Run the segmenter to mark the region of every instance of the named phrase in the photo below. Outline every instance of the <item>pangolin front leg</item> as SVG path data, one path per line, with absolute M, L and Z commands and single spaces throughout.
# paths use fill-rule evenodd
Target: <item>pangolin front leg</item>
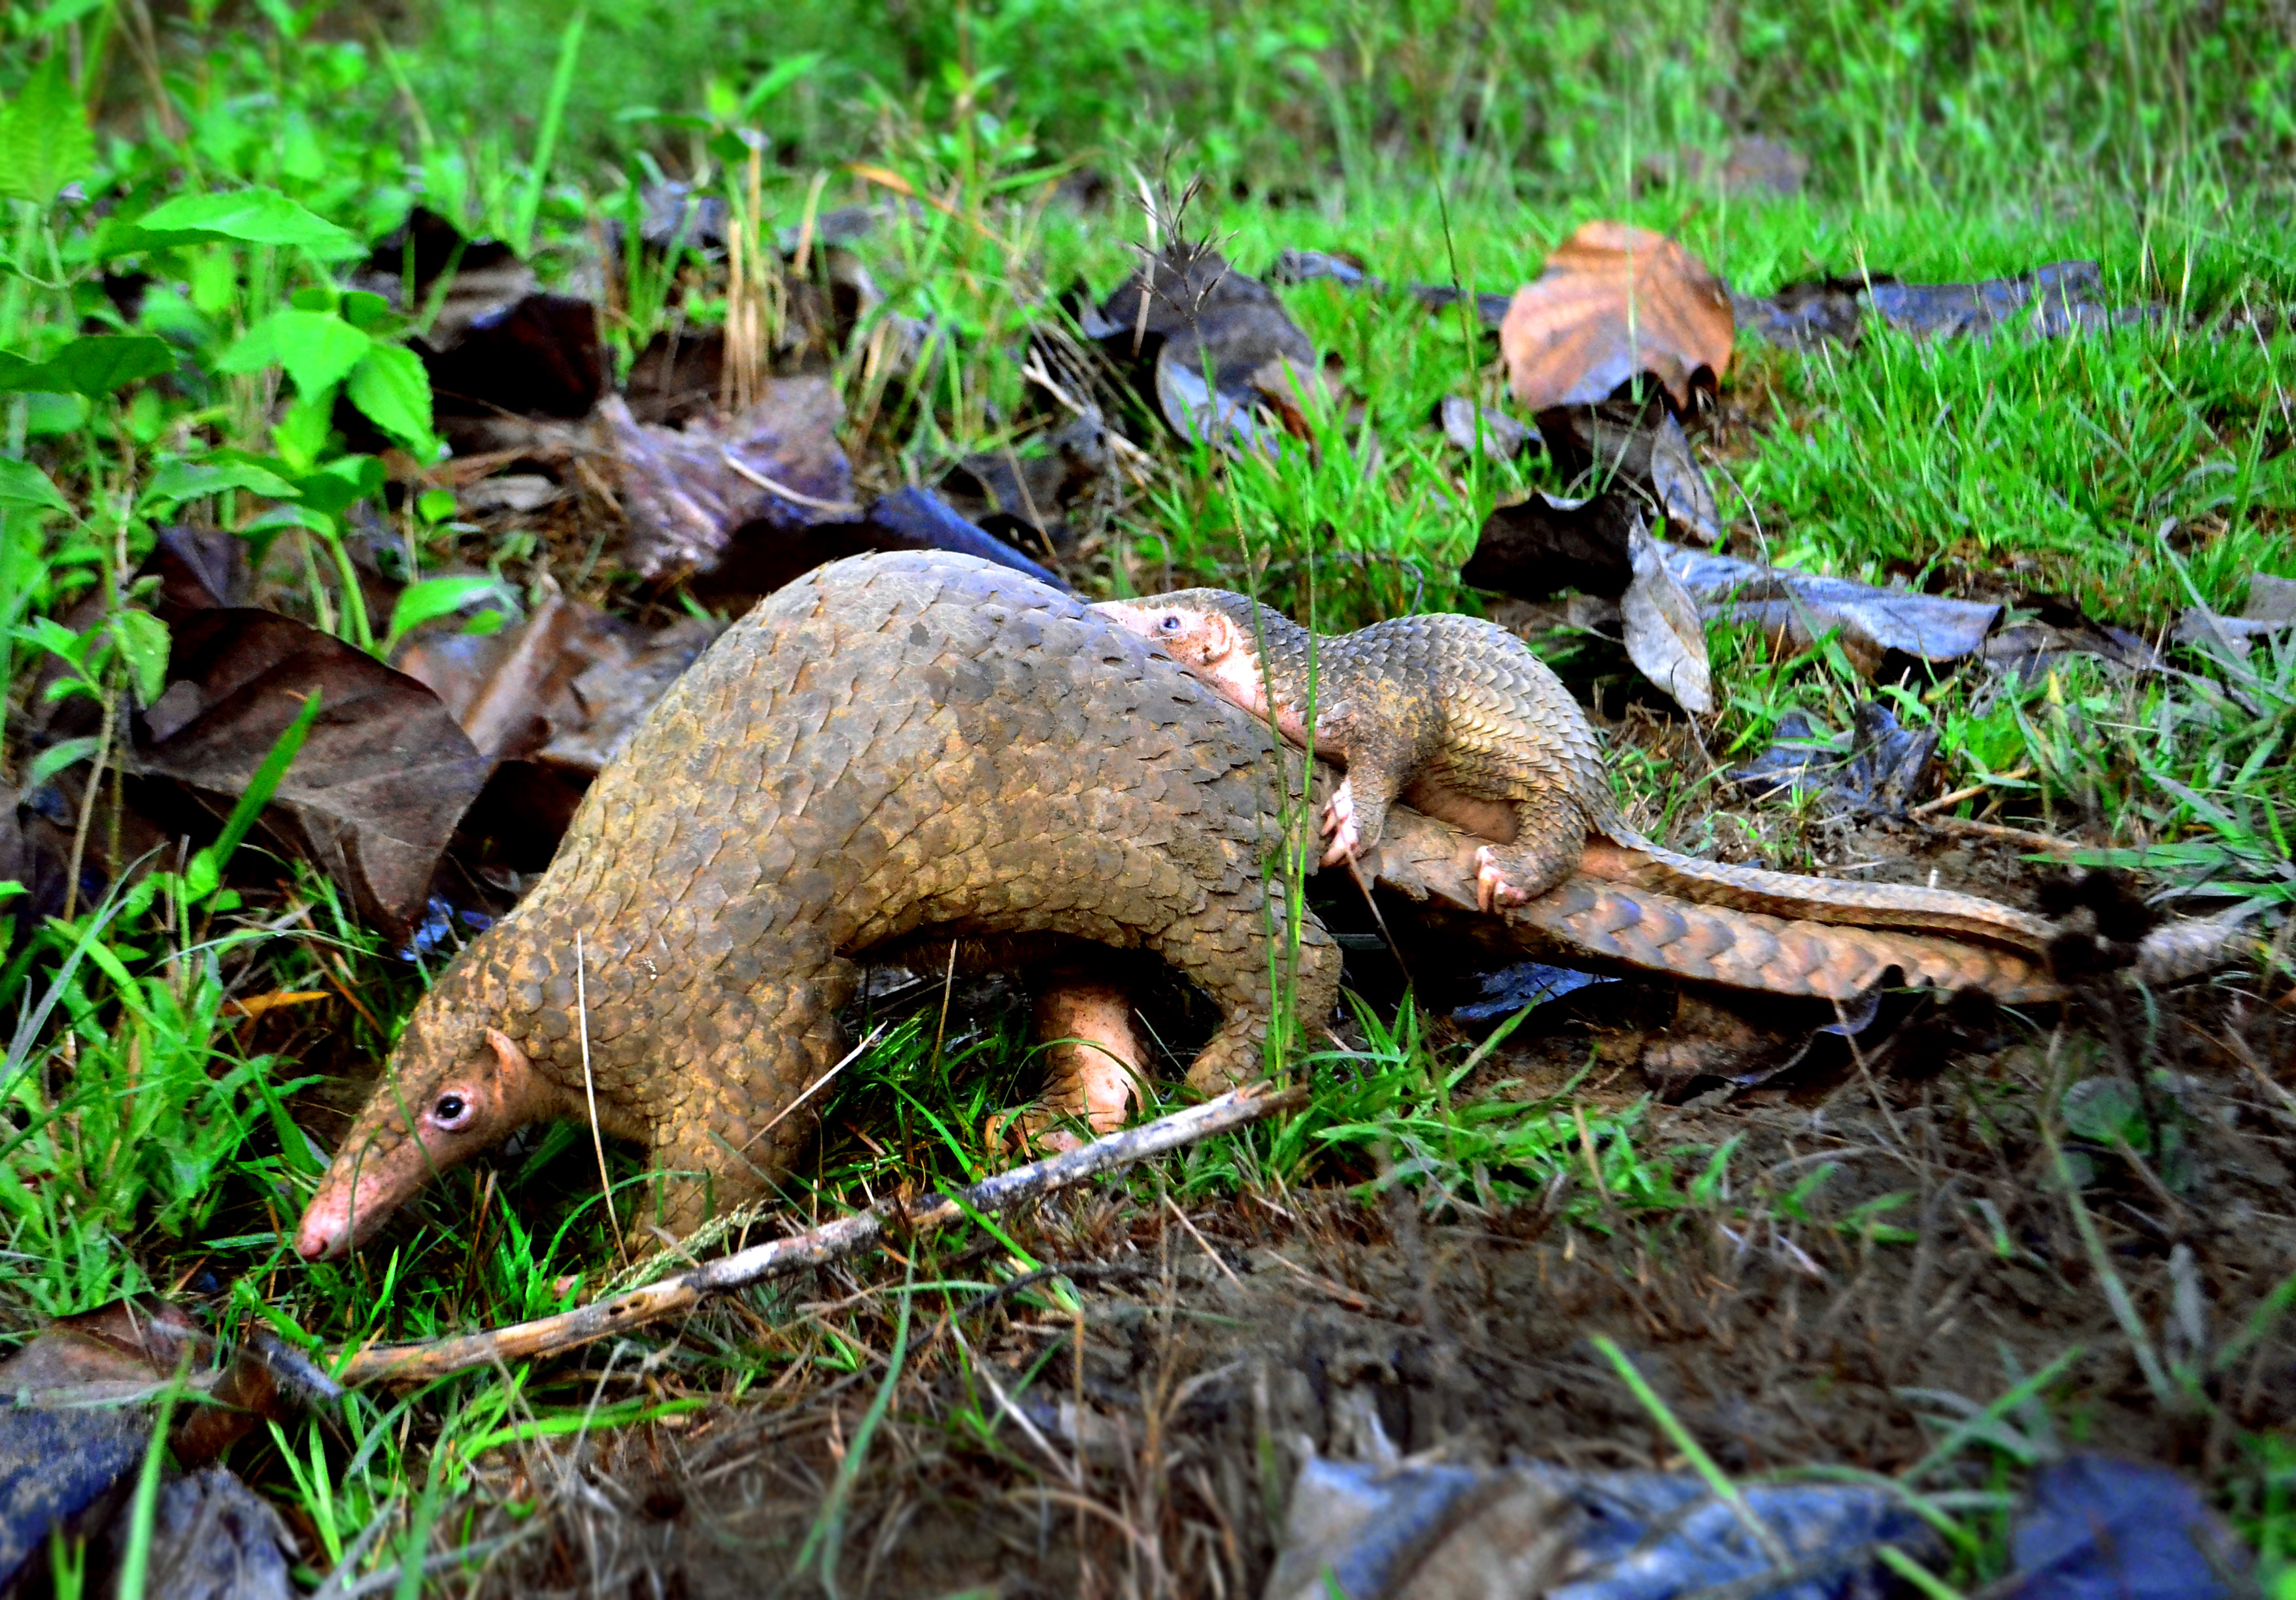
M 829 1077 L 848 1048 L 836 1016 L 858 984 L 858 968 L 840 958 L 807 977 L 762 984 L 747 996 L 726 996 L 710 1022 L 718 1042 L 680 1075 L 684 1090 L 658 1126 L 652 1141 L 655 1195 L 646 1220 L 682 1237 L 712 1215 L 769 1198 L 776 1192 L 773 1174 L 789 1171 L 815 1132 Z

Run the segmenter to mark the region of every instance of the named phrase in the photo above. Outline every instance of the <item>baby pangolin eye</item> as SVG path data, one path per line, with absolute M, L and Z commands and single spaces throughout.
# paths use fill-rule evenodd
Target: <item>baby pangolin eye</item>
M 1162 631 L 1170 633 L 1176 633 L 1181 630 L 1183 624 L 1181 617 L 1177 614 L 1167 614 L 1161 617 L 1160 624 Z
M 468 1108 L 463 1098 L 456 1094 L 449 1093 L 441 1096 L 434 1107 L 434 1120 L 443 1126 L 451 1128 L 463 1119 Z

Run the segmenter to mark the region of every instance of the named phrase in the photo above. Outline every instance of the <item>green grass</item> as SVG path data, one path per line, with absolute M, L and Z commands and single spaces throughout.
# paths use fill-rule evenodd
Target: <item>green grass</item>
M 2225 329 L 2232 312 L 2296 305 L 2296 229 L 2288 203 L 2296 53 L 2251 8 L 1659 4 L 1619 20 L 1593 7 L 1345 4 L 1312 20 L 1275 6 L 910 8 L 856 19 L 849 7 L 727 8 L 517 4 L 432 10 L 391 39 L 350 19 L 223 22 L 168 41 L 168 115 L 157 113 L 107 4 L 75 25 L 102 128 L 86 192 L 130 216 L 168 195 L 263 184 L 365 240 L 422 199 L 479 228 L 537 241 L 546 275 L 564 273 L 650 170 L 727 188 L 712 139 L 745 125 L 772 135 L 757 226 L 796 223 L 823 171 L 822 206 L 883 195 L 835 164 L 863 156 L 947 204 L 897 218 L 862 248 L 888 298 L 839 368 L 855 451 L 871 481 L 929 480 L 951 455 L 1022 435 L 1034 396 L 1015 356 L 1077 279 L 1103 293 L 1136 260 L 1131 173 L 1213 176 L 1192 221 L 1255 273 L 1287 247 L 1349 250 L 1382 276 L 1512 290 L 1579 222 L 1617 216 L 1671 231 L 1746 291 L 1820 273 L 1959 280 L 2092 257 L 2114 303 L 2161 306 L 2159 322 L 2079 339 L 1915 342 L 1874 330 L 1857 352 L 1741 349 L 1716 486 L 1735 547 L 1847 576 L 2054 595 L 2152 637 L 2194 600 L 2237 612 L 2251 573 L 2296 576 L 2295 339 Z M 168 876 L 20 937 L 0 972 L 0 1012 L 21 1018 L 0 1085 L 0 1295 L 12 1334 L 135 1291 L 218 1281 L 227 1325 L 266 1324 L 311 1348 L 430 1335 L 548 1313 L 591 1294 L 619 1269 L 588 1147 L 565 1129 L 428 1190 L 381 1251 L 306 1267 L 285 1238 L 324 1159 L 297 1121 L 311 1081 L 385 1051 L 422 984 L 316 878 L 296 871 L 280 900 L 245 906 Z M 146 498 L 169 460 L 266 467 L 316 512 L 259 537 L 301 563 L 313 618 L 363 643 L 387 629 L 340 603 L 345 534 L 380 482 L 274 365 L 231 372 L 225 352 L 289 301 L 352 325 L 337 263 L 295 243 L 195 242 L 168 257 L 132 328 L 101 292 L 94 211 L 1 200 L 0 348 L 41 360 L 90 330 L 167 339 L 177 377 L 79 401 L 0 396 L 0 453 L 45 470 L 70 509 L 0 506 L 0 666 L 20 727 L 30 673 L 62 641 L 16 631 L 92 597 L 103 615 L 74 658 L 89 694 L 120 705 L 135 671 L 139 600 L 125 579 L 167 520 L 237 521 L 249 485 L 174 502 Z M 1917 1237 L 1899 1195 L 1834 1198 L 1825 1166 L 1780 1178 L 1734 1165 L 1732 1144 L 1657 1148 L 1647 1106 L 1470 1082 L 1472 1057 L 1408 1005 L 1394 1017 L 1357 1008 L 1362 1049 L 1311 1053 L 1316 1098 L 1300 1116 L 1177 1155 L 1125 1192 L 1210 1200 L 1331 1185 L 1368 1205 L 1398 1190 L 1448 1221 L 1545 1207 L 1566 1228 L 1664 1244 L 1673 1226 L 1894 1248 Z M 1562 483 L 1538 455 L 1501 467 L 1460 458 L 1431 421 L 1442 396 L 1499 391 L 1493 342 L 1450 312 L 1314 283 L 1282 294 L 1318 348 L 1337 355 L 1351 403 L 1272 461 L 1167 449 L 1112 530 L 1113 586 L 1246 585 L 1331 629 L 1407 610 L 1479 606 L 1454 576 L 1495 497 Z M 1939 729 L 1956 785 L 1990 780 L 2012 819 L 2076 833 L 2154 887 L 2284 902 L 2295 820 L 2296 645 L 2233 659 L 2183 649 L 2170 676 L 2129 679 L 2082 661 L 2023 686 L 1964 673 L 1894 697 L 1901 718 Z M 636 1422 L 701 1395 L 742 1396 L 793 1374 L 850 1374 L 889 1400 L 894 1290 L 840 1311 L 760 1289 L 657 1345 L 668 1401 L 529 1367 L 351 1401 L 340 1424 L 301 1424 L 239 1448 L 234 1464 L 302 1510 L 332 1562 L 385 1569 L 461 1539 L 437 1519 L 490 1446 Z M 1008 1008 L 938 1037 L 928 1013 L 894 1025 L 829 1096 L 816 1166 L 791 1180 L 792 1203 L 822 1214 L 992 1167 L 983 1122 L 1034 1092 L 1024 1017 Z M 1779 657 L 1740 628 L 1713 627 L 1718 761 L 1751 755 L 1794 707 L 1838 730 L 1871 692 L 1833 649 Z M 1616 763 L 1622 795 L 1692 845 L 1804 859 L 1796 822 L 1720 810 L 1701 771 L 1628 741 Z M 1637 177 L 1643 158 L 1757 126 L 1789 139 L 1816 164 L 1808 196 L 1755 203 Z M 936 1316 L 1035 1267 L 989 1233 L 961 1231 L 920 1258 L 898 1315 Z M 2296 1547 L 2288 1451 L 2253 1439 L 2216 1486 L 2274 1563 Z M 681 283 L 625 264 L 614 354 L 624 363 L 668 316 L 722 320 L 723 295 L 697 262 Z M 1938 1494 L 1967 1582 L 1999 1576 L 2002 1465 L 1979 1501 Z M 863 355 L 879 322 L 898 314 L 941 330 L 931 385 L 912 390 Z M 227 1014 L 227 999 L 316 989 L 356 994 L 263 1031 Z M 37 54 L 69 45 L 11 18 L 0 91 L 18 96 Z M 457 553 L 442 519 L 381 509 L 429 565 Z M 983 1401 L 961 1422 L 989 1453 L 1042 1466 Z M 1118 181 L 1109 209 L 1079 213 L 1051 188 L 1085 167 Z M 2047 1387 L 2010 1372 L 1987 1425 Z M 1052 1279 L 1013 1298 L 1065 1316 L 1074 1292 Z

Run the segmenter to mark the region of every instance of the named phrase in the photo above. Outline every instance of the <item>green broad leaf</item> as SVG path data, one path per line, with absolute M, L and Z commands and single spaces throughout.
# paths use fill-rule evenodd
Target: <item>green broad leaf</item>
M 353 404 L 387 434 L 424 460 L 436 453 L 431 432 L 432 396 L 426 371 L 414 352 L 403 347 L 374 345 L 349 374 L 347 393 Z
M 35 465 L 18 460 L 0 458 L 0 506 L 24 506 L 70 512 L 70 505 L 52 480 Z
M 305 503 L 328 516 L 338 515 L 357 501 L 381 494 L 387 476 L 381 461 L 373 456 L 356 454 L 340 456 L 297 481 Z
M 0 195 L 27 200 L 44 208 L 53 204 L 62 189 L 93 167 L 96 152 L 83 104 L 70 85 L 69 52 L 55 48 L 28 81 L 14 102 L 0 111 Z
M 426 623 L 450 615 L 480 594 L 500 592 L 500 582 L 489 576 L 458 575 L 423 579 L 407 586 L 398 598 L 390 624 L 385 651 L 406 634 Z
M 108 629 L 127 666 L 138 703 L 147 708 L 156 702 L 165 689 L 170 640 L 165 622 L 148 612 L 125 608 L 111 618 Z
M 369 353 L 372 339 L 332 313 L 291 309 L 277 312 L 252 327 L 216 361 L 217 370 L 228 372 L 253 372 L 275 363 L 283 367 L 293 380 L 299 394 L 308 400 L 337 385 Z
M 25 786 L 27 791 L 37 789 L 49 781 L 63 770 L 94 755 L 99 741 L 94 736 L 87 736 L 62 741 L 40 753 L 31 763 Z
M 24 396 L 27 437 L 51 437 L 76 432 L 86 424 L 91 411 L 86 398 L 81 395 L 32 392 Z
M 135 249 L 184 243 L 232 241 L 302 249 L 319 260 L 337 260 L 365 254 L 365 248 L 350 233 L 320 217 L 274 189 L 253 187 L 228 192 L 177 196 L 148 212 L 124 242 Z
M 274 428 L 272 442 L 277 455 L 299 474 L 311 472 L 317 467 L 333 437 L 332 416 L 335 396 L 332 389 L 300 396 L 288 407 Z
M 399 318 L 384 296 L 367 290 L 350 290 L 341 296 L 340 313 L 345 320 L 364 332 L 379 336 L 388 333 Z
M 97 399 L 132 381 L 172 371 L 176 363 L 173 349 L 163 340 L 149 335 L 105 334 L 76 338 L 45 362 L 32 363 L 15 355 L 0 363 L 0 392 L 36 392 L 76 395 Z
M 248 462 L 204 460 L 174 460 L 165 462 L 153 476 L 138 503 L 140 510 L 164 503 L 176 504 L 228 490 L 243 490 L 275 500 L 295 500 L 299 493 L 293 485 L 266 469 Z

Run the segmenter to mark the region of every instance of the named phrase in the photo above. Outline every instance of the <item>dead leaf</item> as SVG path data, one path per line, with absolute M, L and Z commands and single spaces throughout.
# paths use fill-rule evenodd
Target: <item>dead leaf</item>
M 1538 600 L 1568 589 L 1615 600 L 1634 578 L 1628 536 L 1636 520 L 1632 501 L 1615 493 L 1582 500 L 1562 499 L 1535 491 L 1520 501 L 1496 505 L 1484 521 L 1473 552 L 1460 572 L 1462 581 L 1476 589 Z
M 1710 665 L 1703 626 L 1697 606 L 1669 569 L 1658 544 L 1637 524 L 1629 532 L 1628 548 L 1633 576 L 1620 600 L 1626 648 L 1636 666 L 1686 712 L 1707 715 L 1714 709 Z
M 1549 257 L 1542 278 L 1517 292 L 1501 331 L 1501 345 L 1516 398 L 1530 412 L 1602 402 L 1642 373 L 1657 377 L 1681 409 L 1691 405 L 1693 383 L 1710 388 L 1728 371 L 1735 331 L 1729 298 L 1720 281 L 1701 262 L 1663 235 L 1620 223 L 1600 221 L 1585 224 Z
M 791 531 L 857 518 L 849 465 L 835 437 L 844 412 L 835 388 L 825 377 L 766 379 L 759 401 L 737 417 L 696 420 L 682 430 L 637 422 L 620 396 L 608 396 L 597 407 L 607 445 L 616 458 L 629 533 L 625 563 L 642 577 L 654 578 L 714 567 L 735 531 L 754 522 Z
M 1112 466 L 1106 424 L 1097 408 L 1088 406 L 1085 412 L 1025 442 L 1001 449 L 967 454 L 942 478 L 938 491 L 954 511 L 1008 543 L 1023 548 L 1033 546 L 1051 554 L 1073 545 L 1077 535 L 1070 519 L 1070 509 L 1111 478 Z
M 653 632 L 553 592 L 523 624 L 483 638 L 444 630 L 417 639 L 402 651 L 398 665 L 436 694 L 480 752 L 496 762 L 535 758 L 592 778 L 629 737 L 656 699 L 716 637 L 720 624 L 690 617 Z
M 1267 285 L 1232 268 L 1216 250 L 1180 240 L 1151 258 L 1098 306 L 1086 330 L 1119 360 L 1152 371 L 1154 392 L 1167 421 L 1185 437 L 1259 452 L 1274 448 L 1277 441 L 1253 414 L 1263 408 L 1292 434 L 1307 437 L 1308 415 L 1336 399 L 1336 387 L 1324 378 L 1313 345 Z
M 1983 644 L 1980 657 L 2016 680 L 2036 681 L 2070 657 L 2085 656 L 2100 659 L 2111 667 L 2138 672 L 2159 671 L 2165 664 L 2151 643 L 2129 631 L 2094 620 L 2076 603 L 2053 596 L 2038 595 L 2021 598 Z
M 0 1392 L 16 1396 L 19 1404 L 53 1407 L 115 1405 L 151 1397 L 178 1375 L 211 1403 L 179 1408 L 168 1446 L 179 1463 L 193 1466 L 211 1460 L 265 1420 L 290 1423 L 302 1411 L 340 1400 L 341 1391 L 303 1356 L 259 1329 L 236 1350 L 225 1351 L 184 1307 L 149 1294 L 119 1300 L 88 1312 L 58 1319 L 0 1365 Z
M 1729 781 L 1755 799 L 1800 797 L 1838 814 L 1901 815 L 1925 792 L 1939 739 L 1934 728 L 1918 732 L 1902 727 L 1890 711 L 1874 701 L 1859 704 L 1846 752 L 1839 740 L 1815 729 L 1805 714 L 1792 710 L 1778 721 L 1771 747 L 1751 762 L 1726 774 Z
M 125 1497 L 126 1487 L 146 1456 L 151 1426 L 147 1416 L 114 1408 L 47 1408 L 20 1402 L 0 1406 L 0 1588 L 17 1594 L 16 1579 L 28 1571 L 45 1574 L 48 1565 L 46 1545 L 53 1532 L 84 1539 L 94 1531 Z
M 229 1470 L 217 1465 L 168 1480 L 158 1491 L 145 1553 L 146 1594 L 178 1600 L 291 1600 L 299 1592 L 290 1578 L 293 1543 L 279 1514 Z M 111 1522 L 106 1537 L 106 1558 L 116 1563 L 126 1556 L 131 1520 L 121 1516 Z
M 225 607 L 196 612 L 175 624 L 167 690 L 153 706 L 134 717 L 128 771 L 144 780 L 166 780 L 199 811 L 220 820 L 312 692 L 324 695 L 321 713 L 260 822 L 279 847 L 302 856 L 340 885 L 364 916 L 397 935 L 419 918 L 434 870 L 455 827 L 483 784 L 488 763 L 427 687 L 305 624 L 268 611 Z
M 2002 614 L 2002 606 L 1874 587 L 1858 582 L 1776 567 L 1660 543 L 1668 567 L 1709 618 L 1727 617 L 1760 627 L 1774 637 L 1807 649 L 1819 635 L 1833 632 L 1852 664 L 1869 678 L 1879 677 L 1893 654 L 1939 665 L 1977 654 Z
M 1539 430 L 1559 468 L 1582 493 L 1599 494 L 1620 484 L 1632 490 L 1669 523 L 1669 531 L 1711 546 L 1723 537 L 1715 497 L 1678 421 L 1662 402 L 1654 397 L 1644 403 L 1613 401 L 1598 405 L 1555 408 L 1539 416 Z
M 2046 339 L 2143 322 L 2163 314 L 2158 306 L 2110 307 L 2102 302 L 2102 273 L 2095 262 L 2068 260 L 2012 277 L 1959 283 L 1910 284 L 1885 273 L 1857 278 L 1829 277 L 1790 284 L 1767 297 L 1732 296 L 1739 324 L 1784 347 L 1808 348 L 1828 341 L 1851 346 L 1857 344 L 1868 309 L 1886 325 L 1915 338 L 1986 337 L 2005 329 Z
M 1460 450 L 1471 453 L 1477 449 L 1480 430 L 1480 448 L 1488 459 L 1504 462 L 1521 453 L 1535 436 L 1534 430 L 1504 412 L 1479 406 L 1463 396 L 1446 396 L 1439 404 L 1438 418 L 1448 442 Z
M 2170 636 L 2179 644 L 2214 644 L 2238 657 L 2246 657 L 2251 640 L 2272 635 L 2296 624 L 2296 581 L 2264 574 L 2252 574 L 2247 602 L 2240 617 L 2228 617 L 2200 605 L 2186 609 Z

